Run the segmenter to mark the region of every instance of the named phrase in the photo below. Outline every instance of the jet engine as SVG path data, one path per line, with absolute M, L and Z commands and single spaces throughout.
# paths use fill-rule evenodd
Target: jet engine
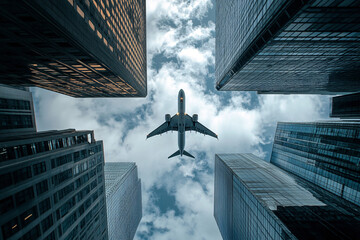
M 165 114 L 165 120 L 166 122 L 170 122 L 171 116 L 170 118 L 170 114 Z
M 192 116 L 194 122 L 197 122 L 198 120 L 198 114 L 193 114 L 193 118 Z

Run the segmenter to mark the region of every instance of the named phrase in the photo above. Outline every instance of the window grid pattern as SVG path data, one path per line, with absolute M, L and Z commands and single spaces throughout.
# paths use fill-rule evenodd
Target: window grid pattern
M 271 159 L 272 163 L 329 191 L 355 204 L 360 205 L 360 126 L 359 122 L 322 122 L 317 123 L 279 123 L 276 131 Z
M 108 231 L 109 239 L 133 239 L 142 216 L 141 183 L 140 179 L 138 179 L 137 168 L 135 163 L 125 162 L 114 162 L 110 163 L 106 163 L 104 168 L 105 176 L 106 200 L 108 220 Z
M 57 92 L 75 97 L 117 97 L 146 96 L 147 87 L 146 72 L 146 38 L 145 15 L 145 0 L 139 0 L 128 1 L 118 0 L 70 1 L 63 0 L 54 2 L 32 1 L 30 7 L 23 3 L 18 5 L 9 1 L 2 3 L 0 11 L 1 21 L 0 25 L 4 24 L 3 29 L 7 29 L 4 47 L 14 60 L 12 61 L 0 59 L 0 63 L 7 66 L 6 70 L 7 78 L 0 81 L 5 84 L 22 85 L 33 85 Z M 45 19 L 42 15 L 47 15 L 52 21 Z M 57 31 L 58 28 L 65 31 Z
M 68 149 L 63 149 L 57 153 L 31 162 L 27 161 L 25 168 L 27 177 L 15 182 L 15 177 L 19 178 L 22 168 L 11 173 L 12 167 L 5 167 L 0 174 L 9 178 L 12 185 L 8 185 L 0 190 L 1 196 L 0 204 L 1 210 L 1 219 L 0 223 L 2 239 L 34 239 L 41 236 L 51 239 L 77 239 L 82 233 L 86 238 L 107 239 L 107 231 L 104 176 L 103 171 L 104 160 L 102 149 L 102 142 L 94 142 L 82 146 L 73 145 Z M 64 163 L 61 159 L 70 159 Z M 66 172 L 66 177 L 59 177 Z M 17 216 L 20 211 L 21 215 Z
M 260 93 L 304 93 L 333 94 L 339 92 L 353 92 L 360 89 L 359 69 L 360 65 L 360 5 L 358 1 L 327 1 L 327 5 L 314 0 L 311 4 L 303 4 L 296 13 L 291 13 L 291 8 L 287 9 L 285 4 L 279 9 L 285 13 L 278 15 L 277 24 L 284 27 L 274 30 L 272 23 L 275 11 L 265 10 L 271 14 L 264 16 L 263 11 L 258 10 L 256 15 L 237 15 L 236 10 L 223 4 L 218 7 L 225 11 L 233 12 L 236 16 L 223 20 L 223 15 L 218 15 L 220 22 L 219 30 L 229 28 L 228 32 L 217 35 L 218 46 L 216 51 L 217 63 L 216 70 L 217 88 L 223 90 L 256 91 Z M 255 18 L 262 16 L 266 19 L 262 22 L 255 22 L 248 25 L 261 26 L 262 32 L 255 30 L 254 34 L 260 39 L 254 40 L 244 28 L 236 29 L 232 26 L 242 25 L 234 22 Z M 263 2 L 264 9 L 268 2 L 277 9 L 282 1 Z M 247 3 L 243 11 L 247 11 L 253 8 L 257 9 L 255 5 Z M 285 15 L 294 17 L 285 21 L 281 18 Z M 295 4 L 301 1 L 288 1 Z M 238 41 L 247 42 L 243 45 Z M 235 51 L 236 47 L 240 49 Z
M 360 230 L 356 227 L 360 226 L 359 215 L 359 207 L 301 178 L 286 172 L 272 164 L 264 161 L 252 154 L 220 154 L 215 156 L 215 204 L 214 215 L 224 239 L 356 239 L 360 237 Z M 222 214 L 231 220 L 228 224 L 232 235 L 224 235 L 219 222 L 218 214 Z M 229 208 L 225 209 L 219 208 L 217 199 L 230 200 Z M 229 171 L 232 176 L 232 182 L 220 180 L 219 178 L 227 178 Z M 226 193 L 222 190 L 231 186 L 231 191 Z M 225 186 L 219 185 L 221 181 Z

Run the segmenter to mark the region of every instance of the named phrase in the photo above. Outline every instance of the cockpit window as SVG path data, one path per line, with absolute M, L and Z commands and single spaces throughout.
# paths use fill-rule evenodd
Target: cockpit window
M 180 97 L 180 102 L 183 102 L 183 97 Z

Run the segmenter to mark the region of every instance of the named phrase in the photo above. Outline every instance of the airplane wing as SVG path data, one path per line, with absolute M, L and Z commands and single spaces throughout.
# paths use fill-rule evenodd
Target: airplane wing
M 156 135 L 159 135 L 168 131 L 177 131 L 178 129 L 178 115 L 174 115 L 170 120 L 169 122 L 165 122 L 153 131 L 147 135 L 147 138 L 149 138 Z
M 185 131 L 196 131 L 203 134 L 208 135 L 213 137 L 218 138 L 218 135 L 213 132 L 197 121 L 195 122 L 191 116 L 187 115 L 185 117 Z

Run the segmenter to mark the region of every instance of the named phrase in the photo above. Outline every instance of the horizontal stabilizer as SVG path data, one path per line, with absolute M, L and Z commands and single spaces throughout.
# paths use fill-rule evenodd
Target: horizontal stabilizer
M 180 155 L 180 151 L 178 149 L 177 151 L 168 157 L 168 159 L 178 155 Z
M 183 154 L 186 156 L 193 158 L 196 158 L 193 156 L 189 153 L 184 150 L 183 149 Z

